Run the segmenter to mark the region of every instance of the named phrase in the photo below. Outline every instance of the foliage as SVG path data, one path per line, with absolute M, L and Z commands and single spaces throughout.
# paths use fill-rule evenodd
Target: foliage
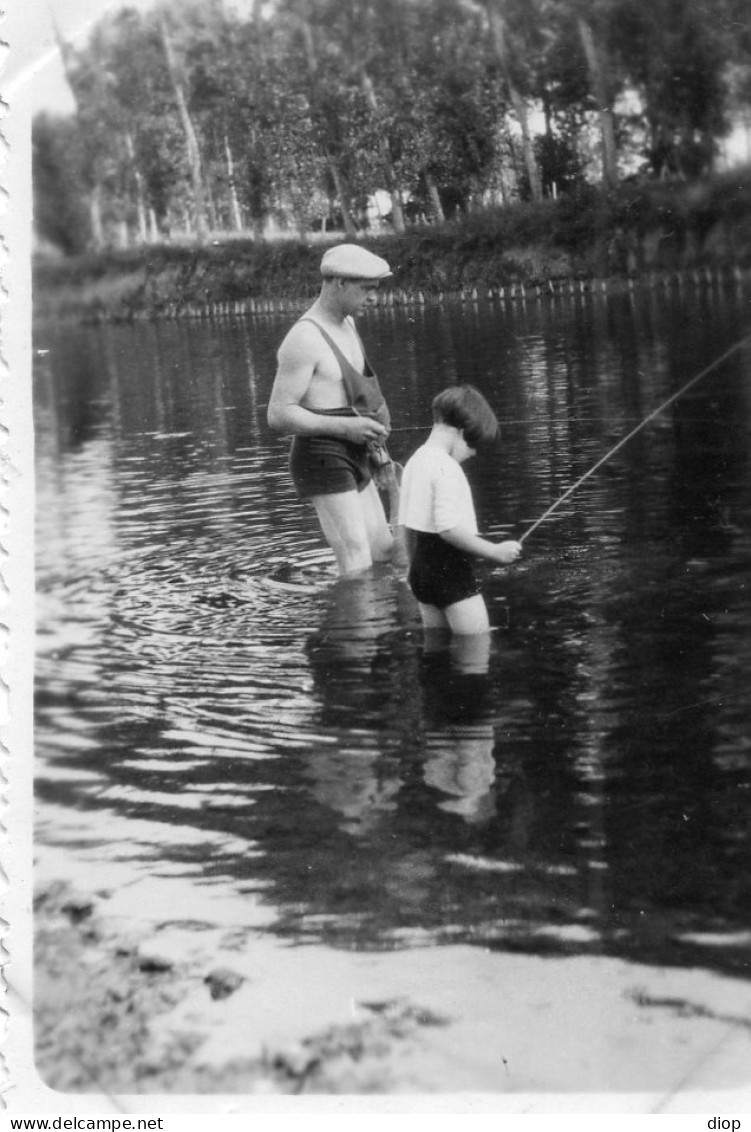
M 148 12 L 127 8 L 102 16 L 85 47 L 66 49 L 66 64 L 77 107 L 75 119 L 65 124 L 66 152 L 56 143 L 47 118 L 35 122 L 37 222 L 40 234 L 69 253 L 78 250 L 86 237 L 86 211 L 109 243 L 189 238 L 201 216 L 216 233 L 236 231 L 304 233 L 327 217 L 365 227 L 367 206 L 379 189 L 390 194 L 396 228 L 399 210 L 420 223 L 441 223 L 526 197 L 538 178 L 545 196 L 568 194 L 578 203 L 587 184 L 606 174 L 610 186 L 618 171 L 605 167 L 607 130 L 622 159 L 638 156 L 653 177 L 687 179 L 709 172 L 732 113 L 740 115 L 751 97 L 751 37 L 741 0 L 491 0 L 251 0 L 241 8 L 225 7 L 221 0 L 163 0 Z M 518 133 L 524 106 L 544 123 L 532 145 Z M 69 233 L 54 215 L 59 200 L 70 211 Z M 620 96 L 630 95 L 629 113 L 618 110 Z M 198 156 L 190 149 L 189 131 L 195 134 Z
M 83 198 L 83 187 L 80 180 L 81 156 L 79 152 L 79 135 L 73 121 L 52 117 L 46 114 L 39 116 L 35 123 L 32 156 L 32 169 L 34 192 L 34 213 L 37 236 L 70 256 L 84 252 L 89 240 L 89 222 Z
M 459 291 L 485 298 L 483 288 L 542 285 L 546 291 L 551 280 L 567 285 L 574 279 L 592 277 L 603 245 L 607 249 L 607 269 L 614 275 L 630 271 L 629 250 L 638 267 L 653 271 L 716 265 L 717 235 L 737 248 L 739 264 L 751 265 L 751 182 L 746 171 L 683 187 L 655 181 L 639 186 L 627 183 L 607 195 L 593 186 L 544 202 L 523 202 L 477 211 L 443 226 L 413 227 L 404 234 L 370 237 L 363 241 L 370 250 L 389 259 L 396 275 L 383 288 L 393 287 L 396 302 L 404 291 L 416 296 Z M 139 314 L 156 315 L 168 309 L 178 314 L 191 306 L 251 299 L 256 301 L 313 300 L 319 285 L 320 246 L 296 240 L 262 242 L 235 238 L 201 249 L 171 245 L 49 260 L 40 259 L 35 263 L 34 285 L 38 312 L 76 317 L 130 319 Z

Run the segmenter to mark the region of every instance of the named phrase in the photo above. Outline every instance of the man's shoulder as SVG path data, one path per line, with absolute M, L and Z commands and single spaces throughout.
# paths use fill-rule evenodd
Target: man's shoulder
M 306 316 L 303 316 L 289 327 L 283 340 L 283 344 L 289 341 L 307 341 L 320 340 L 321 336 L 320 331 L 313 321 Z
M 302 317 L 289 328 L 282 341 L 279 348 L 279 353 L 298 355 L 303 355 L 307 357 L 317 357 L 325 345 L 320 332 L 313 322 Z

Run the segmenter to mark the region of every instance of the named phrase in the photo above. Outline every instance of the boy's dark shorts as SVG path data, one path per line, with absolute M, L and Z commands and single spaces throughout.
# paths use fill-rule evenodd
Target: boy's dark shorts
M 289 462 L 290 470 L 299 498 L 309 498 L 316 495 L 341 493 L 354 490 L 362 491 L 372 479 L 366 445 L 353 443 L 329 436 L 294 436 L 292 443 Z
M 408 576 L 408 582 L 418 602 L 442 609 L 476 595 L 481 591 L 475 571 L 474 559 L 445 540 L 439 534 L 415 531 L 415 544 Z

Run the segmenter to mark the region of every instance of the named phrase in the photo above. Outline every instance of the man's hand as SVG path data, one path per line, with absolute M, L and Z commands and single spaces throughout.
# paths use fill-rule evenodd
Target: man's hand
M 347 428 L 347 439 L 356 444 L 363 444 L 369 441 L 384 442 L 388 435 L 388 429 L 378 421 L 365 416 L 356 416 L 339 419 L 346 420 Z

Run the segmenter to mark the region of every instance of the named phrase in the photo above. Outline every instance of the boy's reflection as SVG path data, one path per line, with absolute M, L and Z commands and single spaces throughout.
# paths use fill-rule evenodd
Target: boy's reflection
M 488 673 L 491 637 L 487 634 L 448 638 L 442 633 L 426 633 L 420 680 L 422 687 L 425 758 L 423 777 L 426 784 L 440 791 L 443 796 L 437 803 L 441 810 L 459 815 L 472 824 L 485 822 L 495 814 L 495 733 L 491 715 Z
M 328 593 L 320 630 L 308 641 L 307 650 L 319 706 L 314 724 L 334 741 L 303 756 L 303 771 L 315 800 L 341 816 L 339 828 L 356 835 L 370 834 L 397 810 L 397 796 L 422 753 L 422 779 L 438 809 L 479 825 L 495 814 L 495 736 L 488 671 L 491 635 L 452 636 L 439 631 L 425 634 L 421 652 L 404 628 L 419 628 L 413 601 L 405 586 L 386 569 L 339 580 Z

